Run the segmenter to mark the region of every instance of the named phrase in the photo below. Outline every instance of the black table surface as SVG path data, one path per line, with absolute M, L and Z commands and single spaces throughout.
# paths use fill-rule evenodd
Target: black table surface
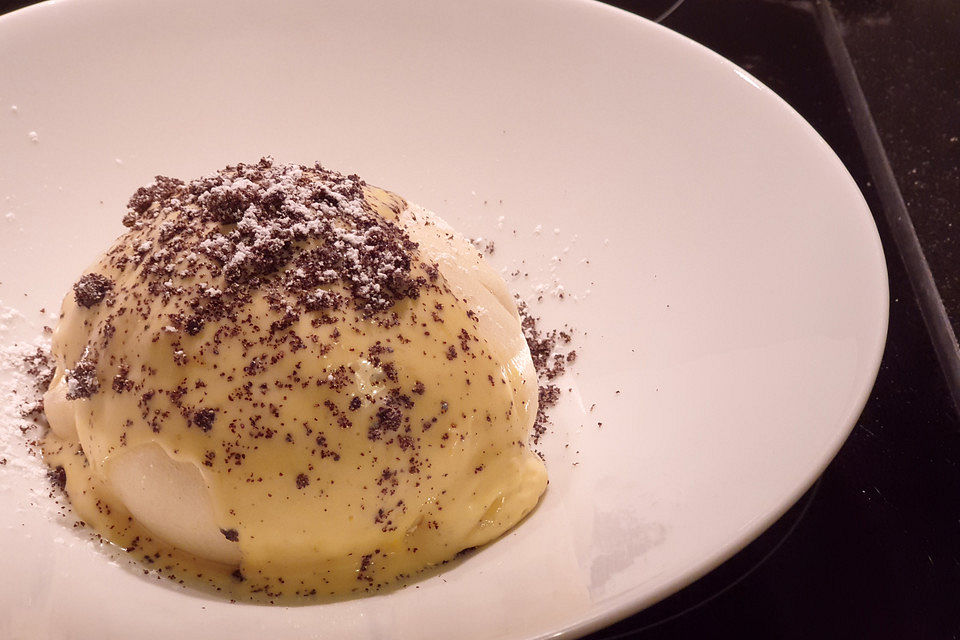
M 960 327 L 960 227 L 960 160 L 960 2 L 956 0 L 780 0 L 613 0 L 609 3 L 655 20 L 708 46 L 751 72 L 785 99 L 821 133 L 855 177 L 875 216 L 886 254 L 891 296 L 889 335 L 877 381 L 863 413 L 844 446 L 815 486 L 778 522 L 744 550 L 693 585 L 638 614 L 589 636 L 593 640 L 737 637 L 746 638 L 960 638 L 960 423 L 952 400 L 960 391 L 940 369 L 955 341 L 945 345 L 931 340 L 931 316 L 924 317 L 915 292 L 917 257 L 904 252 L 889 220 L 889 193 L 877 188 L 876 151 L 865 146 L 852 119 L 848 83 L 828 50 L 823 15 L 832 12 L 885 151 L 936 284 L 950 324 Z M 0 13 L 31 3 L 0 0 Z

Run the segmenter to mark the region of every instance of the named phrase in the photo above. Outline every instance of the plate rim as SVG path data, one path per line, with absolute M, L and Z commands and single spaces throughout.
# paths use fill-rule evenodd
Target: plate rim
M 763 100 L 787 114 L 800 128 L 811 145 L 819 147 L 839 170 L 837 174 L 858 197 L 862 205 L 857 215 L 864 216 L 871 223 L 868 227 L 871 248 L 878 258 L 878 290 L 881 300 L 880 327 L 870 353 L 872 358 L 862 369 L 868 373 L 861 388 L 850 394 L 851 408 L 844 421 L 848 425 L 839 430 L 824 449 L 818 462 L 788 496 L 784 497 L 778 506 L 743 528 L 737 538 L 729 541 L 708 558 L 698 563 L 694 569 L 684 572 L 643 596 L 635 594 L 642 587 L 636 586 L 614 597 L 612 603 L 603 611 L 550 633 L 537 636 L 537 640 L 552 638 L 576 638 L 597 631 L 640 612 L 689 586 L 735 556 L 781 518 L 818 481 L 852 433 L 876 383 L 885 349 L 889 328 L 889 278 L 884 250 L 875 218 L 861 190 L 845 165 L 819 132 L 782 97 L 743 68 L 704 45 L 661 24 L 598 0 L 558 0 L 557 4 L 593 5 L 595 9 L 616 15 L 621 19 L 634 21 L 665 36 L 679 46 L 684 47 L 720 66 L 734 72 L 742 80 L 758 90 Z

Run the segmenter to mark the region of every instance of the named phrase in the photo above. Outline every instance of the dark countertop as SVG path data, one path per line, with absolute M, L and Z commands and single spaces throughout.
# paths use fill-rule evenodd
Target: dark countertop
M 589 637 L 594 640 L 735 637 L 756 638 L 960 638 L 960 422 L 951 399 L 960 397 L 960 387 L 939 366 L 958 356 L 952 328 L 960 326 L 960 227 L 953 229 L 954 218 L 960 220 L 960 2 L 953 0 L 821 0 L 684 0 L 662 22 L 741 65 L 783 97 L 820 132 L 853 174 L 875 215 L 887 257 L 891 295 L 889 337 L 877 382 L 863 413 L 846 444 L 815 486 L 772 528 L 717 570 L 665 601 Z M 944 301 L 949 341 L 930 340 L 937 319 L 917 301 L 917 256 L 903 250 L 894 221 L 903 222 L 877 174 L 878 159 L 853 123 L 848 84 L 825 46 L 824 12 L 833 8 L 854 67 L 894 175 L 913 225 L 936 285 L 925 298 Z M 678 4 L 673 0 L 610 1 L 648 18 L 657 18 Z M 31 3 L 0 0 L 0 13 Z
M 954 228 L 960 214 L 960 7 L 955 0 L 934 0 L 899 2 L 888 0 L 834 0 L 837 17 L 883 143 L 955 332 L 960 328 L 960 271 L 956 267 L 960 252 L 960 224 Z

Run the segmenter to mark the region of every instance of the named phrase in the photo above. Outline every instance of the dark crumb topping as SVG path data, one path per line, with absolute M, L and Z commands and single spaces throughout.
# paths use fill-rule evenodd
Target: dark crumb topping
M 221 527 L 220 531 L 226 540 L 233 542 L 238 542 L 239 538 L 239 532 L 235 529 L 222 529 Z
M 67 388 L 66 398 L 69 400 L 89 398 L 99 391 L 100 385 L 97 377 L 96 360 L 91 354 L 88 347 L 79 361 L 75 364 L 74 368 L 66 370 Z
M 107 277 L 99 274 L 92 273 L 84 275 L 73 285 L 75 299 L 78 305 L 87 308 L 93 307 L 103 301 L 114 285 L 113 281 Z
M 135 384 L 128 377 L 129 371 L 128 367 L 122 366 L 119 371 L 114 377 L 111 386 L 115 393 L 123 393 L 132 389 Z
M 575 362 L 576 352 L 571 350 L 568 354 L 557 353 L 559 345 L 569 345 L 572 340 L 571 334 L 567 331 L 558 330 L 544 331 L 539 328 L 537 319 L 530 314 L 526 304 L 521 303 L 517 306 L 521 315 L 521 325 L 530 350 L 534 365 L 539 377 L 552 380 L 566 371 L 566 364 Z
M 144 254 L 149 254 L 149 272 L 154 275 L 159 293 L 172 270 L 190 267 L 204 257 L 212 262 L 213 270 L 224 275 L 228 290 L 215 292 L 208 301 L 201 296 L 194 303 L 202 313 L 184 320 L 187 333 L 198 334 L 205 319 L 222 317 L 232 301 L 242 301 L 251 289 L 273 288 L 293 297 L 302 311 L 338 308 L 344 303 L 343 297 L 326 288 L 339 283 L 348 289 L 354 308 L 365 313 L 384 311 L 403 298 L 416 298 L 428 279 L 414 274 L 416 245 L 400 226 L 377 215 L 363 199 L 364 182 L 355 175 L 346 176 L 323 168 L 274 163 L 269 157 L 257 163 L 232 165 L 212 175 L 186 183 L 159 175 L 153 185 L 139 189 L 130 200 L 123 224 L 137 231 L 162 214 L 177 213 L 163 222 L 159 231 L 164 247 L 156 251 L 149 241 L 139 245 Z M 428 265 L 419 265 L 428 276 Z
M 491 240 L 485 240 L 482 238 L 476 238 L 468 240 L 477 251 L 484 254 L 491 255 L 495 252 L 495 243 Z
M 367 554 L 362 557 L 357 574 L 357 579 L 363 581 L 367 581 L 372 583 L 373 579 L 368 573 L 372 564 L 372 554 Z
M 34 382 L 34 386 L 35 390 L 42 393 L 47 390 L 54 375 L 54 367 L 51 361 L 49 353 L 39 346 L 34 353 L 24 357 L 23 364 L 26 372 Z
M 375 441 L 381 439 L 386 432 L 397 431 L 402 423 L 403 415 L 398 407 L 394 406 L 383 406 L 378 409 L 374 420 L 368 429 L 368 439 Z
M 540 439 L 545 432 L 549 421 L 548 410 L 557 404 L 560 396 L 560 390 L 556 385 L 550 384 L 542 384 L 538 391 L 538 409 L 533 428 L 534 433 L 533 438 L 534 444 L 539 443 Z
M 540 329 L 538 319 L 530 314 L 528 307 L 520 301 L 517 306 L 521 316 L 521 324 L 540 383 L 538 394 L 539 404 L 533 427 L 533 443 L 537 444 L 550 423 L 548 412 L 558 402 L 560 395 L 560 388 L 549 382 L 565 372 L 567 365 L 576 362 L 576 352 L 572 350 L 565 354 L 557 352 L 559 345 L 568 345 L 573 341 L 570 331 L 560 330 L 544 331 Z
M 59 465 L 48 470 L 47 475 L 48 479 L 54 487 L 62 491 L 65 490 L 66 484 L 66 473 L 63 466 Z
M 216 410 L 211 408 L 205 408 L 194 412 L 193 423 L 203 431 L 207 432 L 212 429 L 216 416 Z

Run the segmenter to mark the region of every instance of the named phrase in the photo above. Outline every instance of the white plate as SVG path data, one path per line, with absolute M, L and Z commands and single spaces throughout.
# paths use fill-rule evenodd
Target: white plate
M 34 333 L 82 268 L 121 231 L 120 218 L 128 194 L 157 174 L 187 177 L 262 155 L 353 171 L 436 211 L 466 232 L 496 238 L 498 266 L 530 272 L 512 283 L 525 296 L 558 277 L 570 295 L 538 307 L 550 325 L 567 322 L 580 330 L 580 359 L 546 447 L 552 484 L 538 511 L 507 537 L 441 573 L 397 592 L 321 606 L 279 608 L 233 605 L 157 584 L 107 560 L 77 533 L 39 508 L 26 508 L 24 473 L 0 467 L 0 638 L 536 638 L 581 634 L 638 610 L 677 590 L 737 551 L 781 515 L 823 470 L 853 426 L 875 378 L 885 337 L 888 301 L 883 254 L 870 213 L 851 178 L 832 151 L 795 112 L 739 68 L 672 32 L 608 7 L 578 0 L 410 1 L 320 2 L 95 0 L 41 5 L 0 18 L 0 298 L 28 318 L 2 336 L 7 341 Z

